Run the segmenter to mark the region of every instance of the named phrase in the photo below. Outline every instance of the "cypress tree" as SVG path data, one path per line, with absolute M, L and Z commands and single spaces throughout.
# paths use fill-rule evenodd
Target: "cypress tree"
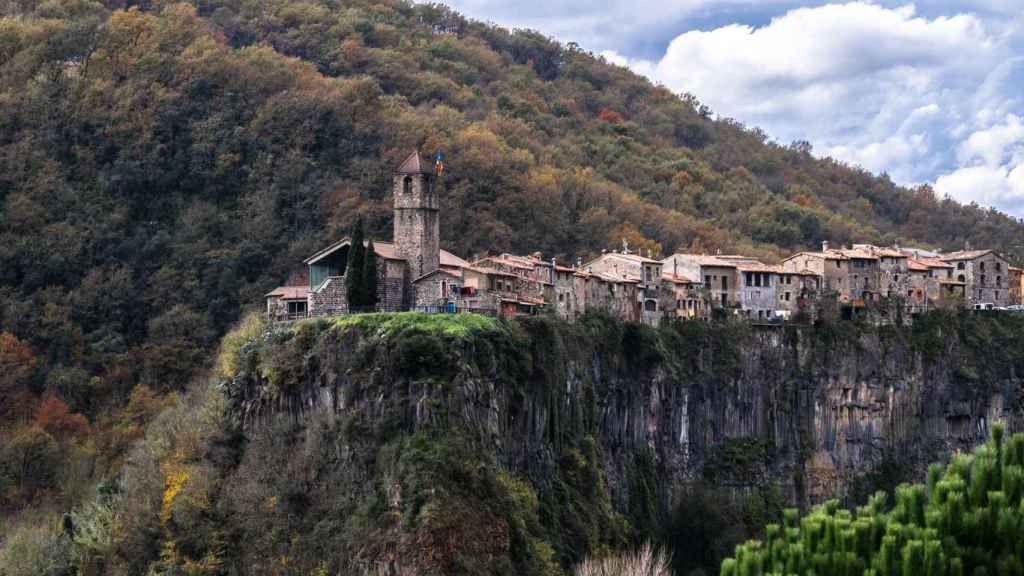
M 363 222 L 360 216 L 356 221 L 352 234 L 345 275 L 345 281 L 346 293 L 349 309 L 365 307 L 365 297 L 363 289 L 363 272 L 365 256 Z
M 365 299 L 363 305 L 367 307 L 375 307 L 378 301 L 377 288 L 377 259 L 372 238 L 366 248 L 364 259 L 362 274 L 362 288 Z

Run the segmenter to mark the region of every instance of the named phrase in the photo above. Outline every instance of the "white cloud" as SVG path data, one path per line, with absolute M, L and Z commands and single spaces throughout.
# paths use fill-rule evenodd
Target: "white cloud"
M 996 206 L 1011 213 L 1020 214 L 1024 213 L 1024 164 L 1020 164 L 1015 167 L 1001 166 L 976 166 L 957 169 L 952 173 L 940 176 L 937 180 L 935 186 L 936 191 L 964 202 L 975 202 L 984 206 Z
M 957 152 L 958 161 L 963 164 L 968 164 L 981 162 L 989 166 L 998 166 L 1009 160 L 1015 160 L 1019 163 L 1023 161 L 1024 149 L 1024 123 L 1021 118 L 1013 114 L 1008 114 L 1004 123 L 994 125 L 988 128 L 974 132 L 964 141 L 960 145 Z
M 986 203 L 1024 217 L 1024 194 L 1019 186 L 1024 118 L 1024 16 L 1020 0 L 901 0 L 866 0 L 837 3 L 824 0 L 524 0 L 450 0 L 460 11 L 511 26 L 528 26 L 598 52 L 611 62 L 628 67 L 676 91 L 692 93 L 718 113 L 758 127 L 778 141 L 809 140 L 817 152 L 887 174 L 900 184 L 931 183 L 957 199 Z
M 817 151 L 877 172 L 887 172 L 897 183 L 912 184 L 932 181 L 945 173 L 942 190 L 963 201 L 977 200 L 1024 215 L 1024 191 L 1018 186 L 1024 124 L 1018 83 L 1022 65 L 1020 26 L 1013 21 L 993 22 L 971 12 L 929 17 L 920 15 L 913 5 L 890 6 L 860 1 L 792 9 L 760 27 L 731 24 L 705 31 L 689 31 L 676 36 L 658 61 L 627 59 L 616 53 L 605 53 L 608 60 L 628 66 L 677 91 L 693 93 L 719 113 L 759 127 L 781 142 L 808 139 Z M 987 170 L 962 171 L 981 163 Z M 993 187 L 985 192 L 976 189 L 980 185 Z

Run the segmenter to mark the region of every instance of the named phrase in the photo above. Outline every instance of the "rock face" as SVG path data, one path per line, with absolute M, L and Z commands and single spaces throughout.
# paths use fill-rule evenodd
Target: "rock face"
M 1021 385 L 1021 323 L 971 317 L 944 316 L 909 328 L 879 328 L 845 324 L 812 328 L 757 327 L 741 324 L 710 325 L 694 322 L 653 329 L 601 320 L 570 325 L 551 319 L 533 319 L 458 336 L 424 330 L 388 331 L 378 326 L 308 327 L 307 344 L 272 353 L 295 353 L 298 377 L 290 385 L 269 387 L 258 378 L 241 383 L 234 392 L 250 426 L 285 412 L 300 420 L 311 411 L 321 411 L 408 433 L 429 426 L 457 426 L 470 431 L 500 463 L 542 490 L 555 473 L 562 444 L 592 436 L 600 447 L 605 480 L 617 509 L 630 499 L 639 455 L 653 459 L 658 501 L 668 503 L 685 483 L 701 480 L 741 491 L 775 484 L 796 504 L 807 505 L 845 492 L 853 481 L 887 461 L 897 463 L 914 476 L 922 476 L 927 464 L 982 443 L 994 422 L 1004 420 L 1010 432 L 1022 430 Z

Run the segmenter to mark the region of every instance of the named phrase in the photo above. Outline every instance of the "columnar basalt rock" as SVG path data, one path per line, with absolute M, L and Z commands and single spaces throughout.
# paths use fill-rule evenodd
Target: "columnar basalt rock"
M 322 335 L 306 382 L 268 404 L 254 388 L 244 394 L 249 423 L 283 411 L 299 418 L 310 410 L 325 410 L 346 417 L 397 422 L 409 432 L 443 423 L 472 430 L 505 466 L 543 487 L 558 464 L 561 447 L 592 436 L 602 449 L 605 476 L 612 494 L 620 504 L 629 500 L 631 467 L 640 453 L 654 455 L 660 499 L 669 504 L 684 485 L 699 480 L 744 491 L 777 485 L 793 502 L 807 505 L 842 493 L 884 461 L 896 461 L 911 476 L 922 477 L 928 463 L 972 448 L 986 438 L 994 421 L 1006 421 L 1009 432 L 1024 429 L 1024 411 L 1019 403 L 1024 367 L 1011 365 L 972 374 L 963 364 L 988 362 L 952 334 L 927 354 L 901 330 L 840 325 L 811 329 L 748 326 L 740 323 L 717 327 L 697 322 L 657 330 L 623 324 L 604 335 L 549 318 L 524 322 L 527 366 L 516 376 L 502 375 L 499 367 L 524 361 L 494 356 L 512 353 L 470 340 L 443 340 L 428 375 L 402 374 L 402 346 L 372 333 L 329 331 Z M 1000 352 L 992 349 L 990 362 L 999 362 Z

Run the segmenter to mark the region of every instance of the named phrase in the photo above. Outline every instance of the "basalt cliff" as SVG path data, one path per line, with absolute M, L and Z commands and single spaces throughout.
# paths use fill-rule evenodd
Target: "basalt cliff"
M 523 557 L 566 567 L 591 551 L 666 534 L 694 485 L 730 494 L 733 500 L 764 494 L 762 515 L 772 515 L 771 506 L 802 506 L 834 497 L 855 499 L 885 484 L 922 477 L 928 463 L 975 447 L 1000 420 L 1012 431 L 1024 428 L 1024 410 L 1020 398 L 1024 360 L 1024 318 L 944 314 L 919 317 L 912 326 L 878 326 L 846 322 L 809 326 L 760 327 L 742 323 L 673 322 L 654 329 L 595 316 L 571 325 L 545 316 L 506 322 L 475 316 L 384 314 L 315 321 L 228 337 L 223 392 L 248 441 L 236 473 L 256 464 L 295 468 L 296 448 L 330 440 L 333 456 L 312 466 L 337 480 L 363 521 L 376 527 L 374 543 L 348 549 L 348 559 L 399 571 L 396 558 L 415 558 L 416 569 L 459 570 L 452 551 L 473 542 L 466 553 L 478 557 L 507 559 L 512 570 L 523 570 Z M 474 512 L 452 526 L 429 513 L 439 501 Z M 492 498 L 506 503 L 492 509 Z

